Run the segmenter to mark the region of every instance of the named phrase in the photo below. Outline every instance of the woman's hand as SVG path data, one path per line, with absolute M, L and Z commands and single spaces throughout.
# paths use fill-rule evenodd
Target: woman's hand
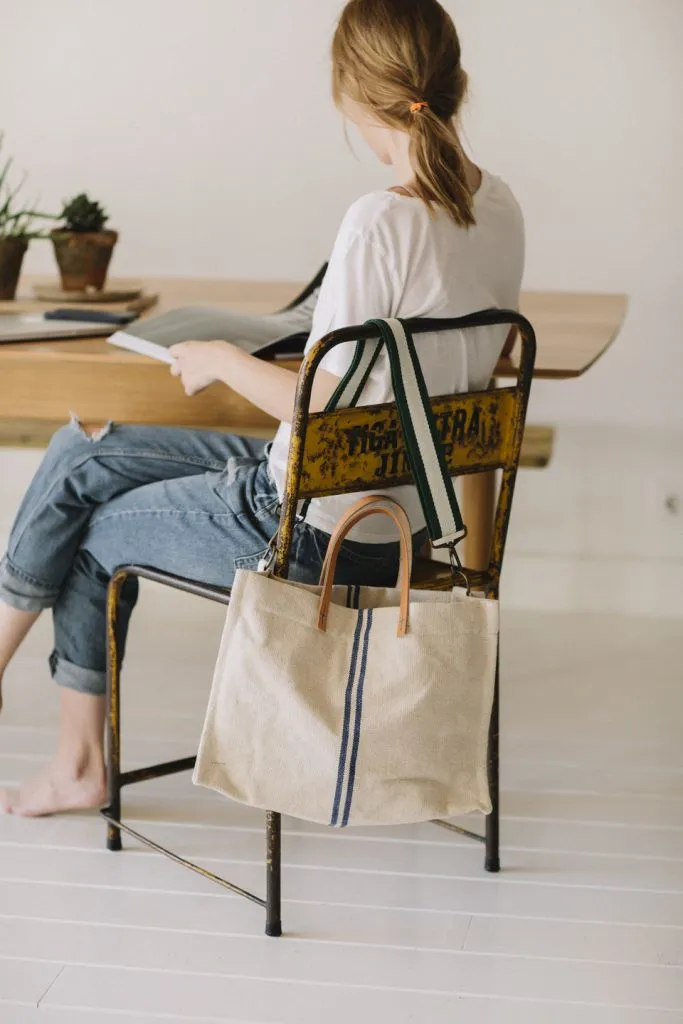
M 233 347 L 226 341 L 188 341 L 171 346 L 169 350 L 174 359 L 170 371 L 172 375 L 180 378 L 187 395 L 192 396 L 203 390 L 213 383 L 223 379 L 222 368 L 225 362 L 226 351 Z
M 230 343 L 222 341 L 189 341 L 172 346 L 169 350 L 174 359 L 170 372 L 181 379 L 186 393 L 192 396 L 215 382 L 222 382 L 275 419 L 291 422 L 297 384 L 297 374 L 289 369 L 259 358 Z M 310 407 L 311 412 L 321 411 L 339 384 L 339 378 L 319 368 L 314 378 Z

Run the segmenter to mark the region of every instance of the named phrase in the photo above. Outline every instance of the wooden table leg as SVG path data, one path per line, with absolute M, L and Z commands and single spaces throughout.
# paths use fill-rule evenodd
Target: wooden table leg
M 469 534 L 465 540 L 464 563 L 467 568 L 478 570 L 488 569 L 493 532 L 497 479 L 496 471 L 487 472 L 463 476 L 463 518 Z M 489 390 L 495 389 L 497 381 L 493 377 L 489 385 Z
M 468 535 L 465 541 L 465 565 L 472 569 L 487 569 L 489 562 L 495 507 L 496 485 L 496 471 L 463 476 L 463 518 L 468 530 Z

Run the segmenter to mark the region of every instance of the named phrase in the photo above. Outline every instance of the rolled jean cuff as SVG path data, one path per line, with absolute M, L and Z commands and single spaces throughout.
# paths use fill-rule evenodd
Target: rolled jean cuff
M 59 685 L 76 691 L 94 696 L 104 696 L 106 692 L 106 673 L 97 670 L 81 667 L 66 660 L 53 651 L 49 659 L 50 670 L 54 681 Z
M 33 612 L 38 612 L 51 607 L 55 604 L 59 595 L 59 590 L 45 585 L 27 575 L 11 564 L 6 555 L 0 562 L 0 599 L 6 604 L 20 611 Z

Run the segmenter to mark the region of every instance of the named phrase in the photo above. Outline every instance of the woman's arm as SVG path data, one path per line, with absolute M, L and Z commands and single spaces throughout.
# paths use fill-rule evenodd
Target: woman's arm
M 227 342 L 221 341 L 200 342 L 189 341 L 171 346 L 170 351 L 175 361 L 171 368 L 172 375 L 180 377 L 187 394 L 192 396 L 217 381 L 224 383 L 271 416 L 282 421 L 292 422 L 297 379 L 296 373 L 278 365 L 258 358 Z M 315 375 L 310 406 L 310 412 L 322 411 L 339 383 L 339 377 L 318 368 Z

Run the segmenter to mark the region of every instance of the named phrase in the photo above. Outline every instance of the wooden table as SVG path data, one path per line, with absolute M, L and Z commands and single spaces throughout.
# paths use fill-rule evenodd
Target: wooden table
M 101 339 L 0 345 L 0 444 L 43 444 L 73 410 L 86 425 L 97 425 L 111 419 L 119 422 L 178 425 L 264 435 L 274 429 L 274 420 L 223 385 L 214 385 L 198 396 L 187 398 L 166 365 L 111 346 Z M 538 342 L 535 377 L 563 380 L 584 374 L 605 351 L 618 334 L 626 314 L 627 300 L 624 295 L 541 292 L 527 292 L 522 296 L 521 310 L 535 326 Z M 205 303 L 256 313 L 267 312 L 286 304 L 301 289 L 295 284 L 166 278 L 145 280 L 146 291 L 160 294 L 155 312 L 188 304 Z M 489 543 L 486 523 L 491 521 L 495 483 L 492 475 L 466 479 L 467 521 L 480 527 L 472 530 L 466 559 L 473 568 L 485 562 Z M 13 307 L 14 311 L 45 309 L 51 306 L 20 297 Z M 513 359 L 502 359 L 495 371 L 498 378 L 515 375 Z M 23 290 L 28 294 L 28 280 Z

